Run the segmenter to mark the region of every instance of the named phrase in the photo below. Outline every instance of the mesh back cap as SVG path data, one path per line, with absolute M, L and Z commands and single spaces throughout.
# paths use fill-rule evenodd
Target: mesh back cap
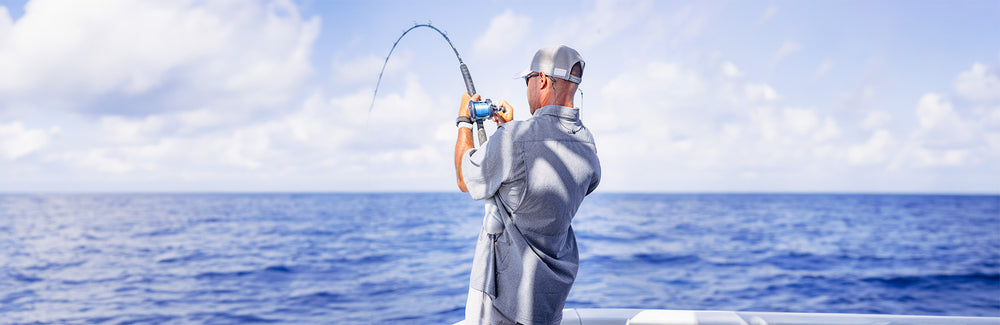
M 521 73 L 518 77 L 522 79 L 533 72 L 543 72 L 548 75 L 569 81 L 578 84 L 582 81 L 582 77 L 572 76 L 570 73 L 573 66 L 578 62 L 584 69 L 585 62 L 576 50 L 564 45 L 543 47 L 536 52 L 528 70 Z

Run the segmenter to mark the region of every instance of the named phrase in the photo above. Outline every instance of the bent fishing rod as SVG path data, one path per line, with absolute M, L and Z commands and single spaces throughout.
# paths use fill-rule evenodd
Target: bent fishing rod
M 385 59 L 378 77 L 371 104 L 369 108 L 369 116 L 373 108 L 382 77 L 388 61 L 397 45 L 406 34 L 415 29 L 422 27 L 433 29 L 445 39 L 455 54 L 459 62 L 461 71 L 468 94 L 472 97 L 476 92 L 471 75 L 466 65 L 463 61 L 459 53 L 452 43 L 447 34 L 429 23 L 427 24 L 416 24 L 405 31 L 397 38 Z M 483 101 L 471 101 L 469 104 L 470 117 L 476 122 L 478 132 L 479 144 L 481 145 L 486 142 L 487 138 L 486 132 L 483 123 L 484 120 L 491 117 L 498 112 L 505 112 L 505 108 L 493 104 L 491 100 L 487 99 Z

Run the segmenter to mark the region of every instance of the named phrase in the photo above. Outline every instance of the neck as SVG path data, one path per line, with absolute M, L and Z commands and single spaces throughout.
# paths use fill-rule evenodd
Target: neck
M 557 105 L 567 107 L 574 107 L 573 97 L 569 96 L 571 97 L 565 98 L 557 98 L 557 99 L 550 102 L 549 105 Z
M 573 96 L 573 92 L 556 92 L 553 96 L 546 98 L 549 99 L 543 102 L 543 106 L 552 105 L 557 105 L 567 107 L 574 107 Z
M 557 88 L 554 94 L 553 99 L 551 104 L 554 104 L 566 107 L 574 107 L 574 97 L 576 90 L 576 86 L 567 82 L 569 81 L 563 81 L 564 84 L 558 84 L 562 87 Z

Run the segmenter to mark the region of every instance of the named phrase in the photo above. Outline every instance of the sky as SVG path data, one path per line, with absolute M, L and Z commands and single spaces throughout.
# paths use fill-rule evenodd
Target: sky
M 446 32 L 472 73 L 478 92 L 495 101 L 504 99 L 515 106 L 515 120 L 530 119 L 523 81 L 512 77 L 527 68 L 536 49 L 561 43 L 579 50 L 587 64 L 576 100 L 584 123 L 595 136 L 603 174 L 599 192 L 749 192 L 1000 193 L 1000 1 L 317 1 L 236 1 L 0 0 L 0 192 L 310 192 L 455 191 L 453 154 L 456 132 L 454 120 L 464 87 L 456 58 L 441 36 L 426 28 L 411 31 L 399 44 L 388 63 L 374 106 L 369 112 L 377 75 L 396 37 L 416 23 L 431 23 Z

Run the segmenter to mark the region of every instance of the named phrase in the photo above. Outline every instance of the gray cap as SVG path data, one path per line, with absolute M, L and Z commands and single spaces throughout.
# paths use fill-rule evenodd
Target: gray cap
M 564 45 L 545 47 L 537 51 L 528 70 L 521 73 L 518 77 L 523 78 L 534 72 L 544 72 L 545 74 L 579 84 L 583 78 L 570 75 L 572 67 L 578 62 L 584 68 L 585 62 L 577 51 Z

